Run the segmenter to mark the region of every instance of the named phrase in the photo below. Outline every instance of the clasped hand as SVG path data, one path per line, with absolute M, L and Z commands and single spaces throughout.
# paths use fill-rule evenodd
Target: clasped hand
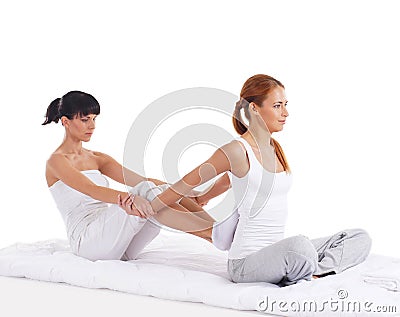
M 123 199 L 120 194 L 119 196 L 118 194 L 118 203 L 119 207 L 125 210 L 127 214 L 137 216 L 142 218 L 146 218 L 154 216 L 155 214 L 148 200 L 140 196 L 134 195 L 130 193 L 128 193 Z

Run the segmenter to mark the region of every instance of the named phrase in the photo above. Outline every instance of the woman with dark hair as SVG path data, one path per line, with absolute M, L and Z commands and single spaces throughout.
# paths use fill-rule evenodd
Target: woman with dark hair
M 61 98 L 57 98 L 49 105 L 43 125 L 60 121 L 65 129 L 65 136 L 63 142 L 51 155 L 46 164 L 46 178 L 49 189 L 63 217 L 72 251 L 76 254 L 91 260 L 121 259 L 126 260 L 135 259 L 140 251 L 159 233 L 160 227 L 159 221 L 166 226 L 193 234 L 210 241 L 213 219 L 190 199 L 184 198 L 178 203 L 173 203 L 160 209 L 159 214 L 154 213 L 148 200 L 152 200 L 155 196 L 163 191 L 168 185 L 156 179 L 149 179 L 123 167 L 111 157 L 103 153 L 84 149 L 81 142 L 89 142 L 95 129 L 95 121 L 100 112 L 100 105 L 92 95 L 78 91 L 71 91 Z M 128 193 L 111 189 L 105 176 L 131 187 Z
M 361 229 L 344 230 L 332 236 L 313 240 L 301 235 L 283 238 L 287 212 L 287 194 L 292 182 L 292 176 L 287 160 L 279 143 L 271 135 L 282 130 L 288 116 L 287 101 L 283 84 L 270 76 L 261 74 L 250 77 L 244 84 L 233 115 L 233 123 L 236 130 L 241 136 L 229 143 L 222 146 L 207 160 L 152 200 L 151 205 L 155 212 L 176 201 L 194 188 L 212 179 L 218 175 L 224 173 L 211 189 L 196 198 L 198 204 L 203 205 L 210 199 L 226 191 L 229 187 L 233 188 L 235 199 L 235 209 L 231 217 L 222 223 L 213 223 L 212 238 L 214 245 L 221 249 L 229 249 L 228 260 L 228 271 L 233 282 L 267 282 L 284 286 L 315 277 L 338 273 L 363 261 L 369 253 L 371 241 L 367 233 Z M 240 115 L 243 111 L 249 123 L 247 126 Z

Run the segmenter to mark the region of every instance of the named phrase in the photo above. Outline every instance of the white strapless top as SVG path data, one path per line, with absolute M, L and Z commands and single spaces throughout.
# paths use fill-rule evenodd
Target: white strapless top
M 85 220 L 90 220 L 89 218 L 95 217 L 97 213 L 93 211 L 109 207 L 108 204 L 104 202 L 96 200 L 70 187 L 60 180 L 55 183 L 49 187 L 49 189 L 53 197 L 60 212 L 67 230 L 68 238 L 72 235 L 78 224 Z M 106 177 L 98 170 L 83 170 L 82 173 L 98 186 L 109 187 L 109 183 Z

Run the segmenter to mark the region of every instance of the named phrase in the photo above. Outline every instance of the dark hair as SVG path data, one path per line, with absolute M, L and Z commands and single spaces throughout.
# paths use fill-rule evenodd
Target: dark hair
M 61 118 L 62 116 L 66 116 L 69 119 L 73 119 L 77 115 L 81 117 L 86 116 L 90 114 L 94 114 L 98 115 L 100 112 L 100 106 L 97 100 L 91 95 L 87 93 L 79 91 L 70 91 L 62 97 L 56 99 L 51 102 L 47 109 L 45 117 L 46 118 L 42 125 L 45 125 L 53 122 L 57 123 Z

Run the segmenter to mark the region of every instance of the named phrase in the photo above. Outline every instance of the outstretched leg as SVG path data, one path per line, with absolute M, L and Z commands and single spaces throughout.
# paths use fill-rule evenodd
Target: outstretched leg
M 125 252 L 121 259 L 122 260 L 134 260 L 143 249 L 159 234 L 160 230 L 160 226 L 148 220 L 140 230 L 139 232 L 135 234 Z
M 184 198 L 179 201 L 183 204 L 175 203 L 165 207 L 158 212 L 153 218 L 160 223 L 168 227 L 195 235 L 211 242 L 212 227 L 215 220 L 210 216 L 199 206 L 189 199 Z M 134 194 L 139 195 L 151 201 L 170 186 L 167 184 L 162 184 L 157 186 L 151 181 L 144 181 L 129 190 Z M 183 206 L 185 206 L 191 209 L 188 209 Z
M 188 211 L 194 213 L 194 215 L 198 216 L 198 217 L 211 222 L 215 222 L 215 219 L 210 216 L 202 207 L 189 198 L 183 197 L 178 203 Z
M 168 227 L 195 235 L 208 241 L 212 243 L 212 227 L 214 222 L 212 218 L 212 220 L 207 220 L 200 217 L 196 216 L 196 213 L 189 212 L 186 208 L 177 203 L 176 203 L 164 208 L 157 213 L 154 217 L 155 220 Z

